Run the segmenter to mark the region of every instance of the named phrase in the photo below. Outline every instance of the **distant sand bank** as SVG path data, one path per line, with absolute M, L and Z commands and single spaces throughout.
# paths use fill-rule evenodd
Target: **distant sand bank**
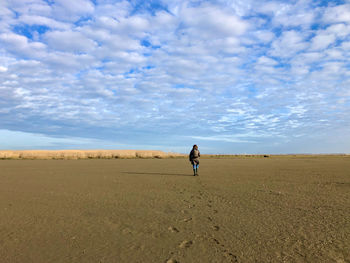
M 171 158 L 182 157 L 183 155 L 176 153 L 169 153 L 161 151 L 151 150 L 13 150 L 6 150 L 4 151 L 0 151 L 0 159 L 103 159 L 126 158 Z

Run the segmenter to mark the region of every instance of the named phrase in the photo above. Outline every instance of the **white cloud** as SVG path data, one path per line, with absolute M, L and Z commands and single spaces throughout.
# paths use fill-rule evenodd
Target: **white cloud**
M 263 57 L 259 57 L 254 68 L 255 68 L 256 72 L 260 72 L 262 74 L 276 74 L 277 72 L 275 67 L 278 65 L 278 62 L 275 60 L 265 56 L 261 56 Z
M 250 140 L 240 138 L 241 136 L 222 135 L 218 135 L 216 136 L 194 136 L 190 137 L 196 140 L 211 141 L 217 141 L 235 143 L 256 143 L 256 141 L 250 139 Z
M 341 48 L 346 51 L 350 51 L 350 41 L 345 41 L 347 42 L 343 42 L 341 45 Z
M 266 43 L 270 42 L 275 38 L 275 34 L 272 32 L 265 30 L 261 30 L 253 32 L 254 36 L 260 41 L 258 42 Z
M 294 8 L 289 9 L 291 8 L 286 7 L 286 8 L 279 9 L 275 14 L 276 14 L 273 20 L 273 22 L 277 25 L 281 25 L 285 27 L 296 27 L 301 26 L 306 28 L 310 27 L 315 19 L 315 15 L 316 15 L 314 10 L 307 10 L 300 12 Z
M 299 55 L 300 61 L 300 63 L 308 64 L 311 63 L 315 63 L 319 61 L 321 61 L 324 56 L 324 54 L 319 52 L 305 52 Z
M 336 37 L 341 38 L 346 38 L 350 33 L 350 25 L 342 24 L 344 23 L 340 23 L 338 24 L 334 24 L 326 28 L 328 29 L 324 30 L 329 34 L 334 34 Z
M 325 10 L 324 15 L 322 21 L 324 21 L 326 23 L 342 23 L 340 22 L 350 23 L 350 4 L 345 4 L 343 5 L 338 5 L 333 7 L 329 7 Z
M 224 11 L 214 6 L 204 5 L 196 8 L 190 7 L 182 8 L 180 15 L 185 25 L 184 31 L 186 32 L 195 34 L 195 38 L 220 37 L 234 37 L 242 34 L 248 29 L 248 24 L 235 15 Z
M 0 8 L 0 13 L 1 17 L 11 17 L 13 14 L 10 9 L 7 8 L 6 5 L 1 5 Z
M 10 23 L 14 21 L 15 14 L 8 8 L 7 9 L 5 5 L 0 5 L 0 18 L 1 16 L 0 23 L 0 33 L 3 32 L 8 32 L 10 29 Z
M 259 64 L 271 66 L 274 66 L 278 64 L 276 60 L 270 58 L 265 56 L 262 56 L 261 58 L 260 56 L 257 62 Z
M 53 3 L 52 8 L 52 13 L 54 17 L 55 18 L 64 21 L 74 21 L 79 19 L 79 17 L 83 16 L 90 15 L 93 13 L 94 9 L 94 5 L 91 1 L 87 0 L 73 0 L 75 1 L 67 0 L 57 0 Z
M 270 1 L 262 4 L 258 5 L 258 12 L 264 14 L 268 15 L 271 17 L 272 17 L 276 14 L 278 15 L 285 11 L 289 6 L 288 4 L 280 3 L 279 3 L 275 1 Z
M 149 23 L 148 19 L 146 19 L 140 16 L 134 16 L 123 19 L 121 19 L 116 32 L 127 33 L 130 35 L 140 35 L 141 33 L 141 37 L 144 33 L 144 31 L 147 31 L 149 27 Z
M 310 45 L 306 42 L 304 37 L 301 33 L 294 30 L 289 30 L 291 31 L 287 31 L 283 32 L 281 36 L 272 43 L 272 48 L 270 52 L 270 55 L 284 58 L 285 57 L 291 57 L 295 55 L 297 53 L 304 50 Z
M 44 39 L 47 41 L 48 47 L 54 50 L 64 51 L 71 52 L 92 52 L 97 45 L 93 40 L 89 39 L 79 32 L 69 31 L 49 31 L 44 35 Z
M 88 69 L 91 67 L 97 67 L 101 64 L 94 57 L 88 54 L 73 54 L 65 52 L 52 52 L 41 60 L 55 72 L 66 73 L 75 74 L 80 71 Z
M 344 54 L 343 51 L 339 48 L 335 48 L 331 49 L 328 49 L 326 52 L 327 55 L 330 60 L 343 60 L 347 58 L 343 56 L 345 55 Z
M 4 33 L 0 35 L 0 41 L 6 46 L 7 50 L 8 50 L 16 54 L 31 57 L 42 56 L 42 55 L 46 48 L 45 44 L 44 44 L 40 42 L 34 42 L 28 41 L 28 39 L 24 36 L 12 33 Z
M 50 15 L 51 8 L 50 7 L 45 1 L 41 0 L 5 0 L 5 5 L 9 7 L 13 10 L 20 14 L 37 15 Z
M 304 115 L 307 111 L 303 105 L 299 105 L 295 106 L 287 106 L 287 107 L 289 110 L 291 115 L 295 114 L 296 115 L 299 117 L 303 117 Z
M 335 42 L 335 35 L 331 34 L 318 34 L 312 39 L 311 46 L 311 50 L 322 50 L 328 47 Z
M 112 1 L 98 1 L 97 7 L 96 5 L 95 8 L 95 17 L 109 17 L 115 19 L 117 19 L 123 17 L 127 17 L 130 13 L 132 11 L 132 7 L 129 1 L 122 1 L 118 2 Z
M 52 29 L 69 30 L 71 26 L 70 24 L 62 22 L 57 21 L 51 18 L 46 17 L 42 16 L 34 15 L 21 15 L 17 21 L 18 23 L 30 25 L 35 25 L 46 26 Z
M 323 74 L 332 75 L 335 77 L 336 76 L 339 74 L 345 73 L 346 69 L 345 64 L 342 62 L 327 62 L 323 64 L 323 71 L 322 69 Z

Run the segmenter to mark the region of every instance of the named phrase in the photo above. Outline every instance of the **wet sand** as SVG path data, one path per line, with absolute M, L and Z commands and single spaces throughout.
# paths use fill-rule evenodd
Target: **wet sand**
M 191 167 L 186 159 L 122 159 L 98 160 L 0 160 L 0 262 L 187 262 L 350 262 L 350 157 L 294 157 L 207 159 L 201 160 L 199 177 L 193 177 Z

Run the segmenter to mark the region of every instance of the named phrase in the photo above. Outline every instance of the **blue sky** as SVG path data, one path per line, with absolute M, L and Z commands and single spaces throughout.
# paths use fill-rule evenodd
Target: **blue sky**
M 240 0 L 194 1 L 176 0 L 172 1 L 52 0 L 2 0 L 0 6 L 0 149 L 157 149 L 166 151 L 187 152 L 195 142 L 203 153 L 350 153 L 350 1 L 282 1 Z

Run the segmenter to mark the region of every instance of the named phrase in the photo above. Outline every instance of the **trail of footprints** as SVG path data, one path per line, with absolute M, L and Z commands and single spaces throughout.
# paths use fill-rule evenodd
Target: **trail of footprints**
M 228 262 L 238 262 L 238 258 L 226 248 L 227 247 L 216 238 L 214 236 L 216 235 L 214 234 L 210 239 L 213 243 L 221 248 L 221 250 L 226 258 L 227 258 Z M 201 196 L 205 196 L 207 201 L 206 207 L 207 206 L 210 210 L 211 208 L 211 214 L 217 214 L 218 212 L 218 210 L 213 208 L 213 202 L 210 197 L 207 191 L 204 195 L 204 191 L 199 191 L 199 195 Z M 215 223 L 211 216 L 207 217 L 209 221 L 213 223 L 212 226 L 212 230 L 214 231 L 218 231 L 220 230 L 220 226 L 215 224 Z M 204 186 L 199 180 L 199 184 L 200 184 L 203 189 L 204 187 Z
M 201 236 L 211 242 L 218 247 L 223 254 L 227 260 L 227 262 L 238 262 L 238 257 L 228 250 L 225 245 L 218 240 L 215 236 L 215 232 L 220 231 L 221 227 L 217 224 L 215 224 L 215 220 L 211 217 L 209 215 L 206 219 L 212 223 L 211 229 L 208 229 L 210 234 L 196 235 L 197 237 Z M 213 202 L 210 198 L 210 194 L 206 191 L 200 189 L 198 192 L 199 195 L 191 195 L 190 197 L 190 201 L 185 199 L 184 202 L 188 204 L 187 207 L 191 209 L 197 206 L 191 200 L 202 200 L 206 201 L 206 207 L 211 210 L 208 214 L 217 214 L 218 210 L 213 208 Z M 195 242 L 191 240 L 184 240 L 178 245 L 178 249 L 186 249 L 191 247 Z M 188 222 L 192 220 L 191 213 L 186 210 L 181 210 L 182 213 L 189 216 L 185 218 L 183 220 L 184 223 Z M 167 229 L 172 233 L 176 233 L 181 232 L 175 227 L 171 226 Z M 173 258 L 171 258 L 166 261 L 166 263 L 181 263 Z M 220 199 L 218 200 L 227 204 L 231 202 L 225 199 L 221 200 L 222 198 L 219 196 L 214 196 Z M 203 184 L 199 182 L 200 188 L 206 188 Z M 187 191 L 185 189 L 178 191 L 182 194 Z M 173 251 L 170 255 L 174 255 Z

